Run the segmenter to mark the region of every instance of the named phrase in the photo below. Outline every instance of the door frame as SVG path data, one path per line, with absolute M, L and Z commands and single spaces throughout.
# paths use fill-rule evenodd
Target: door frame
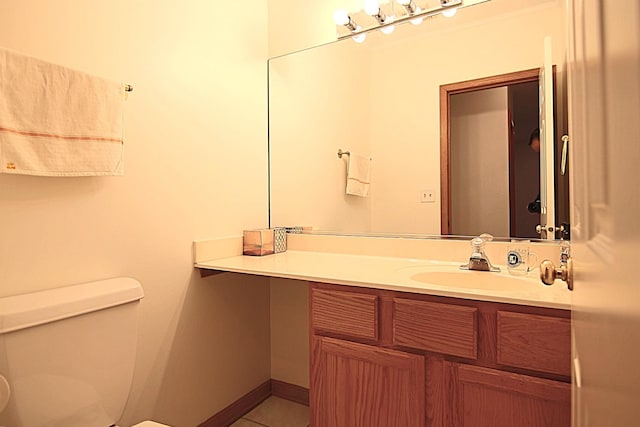
M 508 107 L 507 114 L 508 142 L 508 151 L 509 183 L 509 187 L 508 191 L 509 195 L 509 236 L 515 236 L 517 225 L 515 211 L 516 210 L 515 189 L 516 184 L 514 166 L 515 158 L 514 139 L 514 123 L 512 113 L 512 109 L 513 107 L 511 103 L 512 99 L 510 89 L 508 85 L 507 90 Z
M 441 197 L 441 234 L 445 235 L 450 233 L 451 200 L 450 193 L 450 116 L 450 96 L 458 94 L 528 82 L 539 81 L 540 68 L 532 69 L 492 76 L 443 85 L 440 86 L 440 157 Z

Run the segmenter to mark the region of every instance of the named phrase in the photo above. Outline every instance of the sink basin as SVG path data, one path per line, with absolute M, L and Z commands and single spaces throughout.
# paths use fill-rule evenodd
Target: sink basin
M 408 274 L 411 280 L 434 285 L 461 288 L 489 290 L 508 290 L 517 287 L 520 289 L 527 288 L 535 289 L 539 287 L 539 283 L 536 279 L 537 275 L 533 272 L 525 276 L 517 276 L 509 274 L 504 266 L 501 272 L 490 272 L 463 270 L 459 268 L 461 264 L 457 263 L 444 262 L 442 263 L 429 263 L 401 268 L 397 270 L 400 273 Z
M 447 271 L 452 272 L 463 271 L 459 269 L 459 268 L 462 263 L 449 262 L 445 261 L 430 261 L 422 262 L 412 265 L 399 268 L 396 271 L 399 273 L 417 273 L 425 271 Z
M 463 270 L 455 271 L 443 271 L 433 270 L 431 271 L 425 271 L 412 275 L 411 279 L 416 281 L 438 285 L 490 290 L 502 290 L 512 288 L 515 286 L 533 286 L 537 283 L 526 277 L 520 277 L 502 273 L 483 272 Z

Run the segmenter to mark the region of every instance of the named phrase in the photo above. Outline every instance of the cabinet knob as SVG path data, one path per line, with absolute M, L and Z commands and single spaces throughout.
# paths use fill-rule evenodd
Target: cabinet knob
M 571 258 L 568 258 L 566 265 L 562 265 L 556 268 L 552 261 L 548 260 L 542 261 L 540 265 L 540 277 L 542 282 L 546 285 L 552 285 L 558 278 L 565 281 L 569 290 L 573 290 L 573 262 Z

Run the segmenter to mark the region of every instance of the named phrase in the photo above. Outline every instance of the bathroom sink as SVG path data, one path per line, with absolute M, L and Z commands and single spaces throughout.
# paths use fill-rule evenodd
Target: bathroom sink
M 438 285 L 460 287 L 476 289 L 497 290 L 507 289 L 514 286 L 528 286 L 535 285 L 535 282 L 525 276 L 522 277 L 501 273 L 484 272 L 464 270 L 454 271 L 431 270 L 417 273 L 411 276 L 411 280 Z
M 395 270 L 399 273 L 417 273 L 425 271 L 448 271 L 452 272 L 461 271 L 459 268 L 462 263 L 458 262 L 458 263 L 443 261 L 440 262 L 436 261 L 429 261 L 425 262 L 421 262 L 418 264 L 402 267 Z
M 473 289 L 496 290 L 502 290 L 512 288 L 515 286 L 522 287 L 530 287 L 535 288 L 540 284 L 535 280 L 536 276 L 533 272 L 525 276 L 517 276 L 509 274 L 503 266 L 501 272 L 495 272 L 473 271 L 460 269 L 460 263 L 455 263 L 446 262 L 442 263 L 429 263 L 401 268 L 397 270 L 400 273 L 408 274 L 410 279 L 415 281 L 434 285 L 443 286 Z

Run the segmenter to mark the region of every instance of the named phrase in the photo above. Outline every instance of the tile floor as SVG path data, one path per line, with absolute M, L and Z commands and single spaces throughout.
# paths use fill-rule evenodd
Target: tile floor
M 230 426 L 233 427 L 309 427 L 309 408 L 303 405 L 273 396 L 272 396 Z

